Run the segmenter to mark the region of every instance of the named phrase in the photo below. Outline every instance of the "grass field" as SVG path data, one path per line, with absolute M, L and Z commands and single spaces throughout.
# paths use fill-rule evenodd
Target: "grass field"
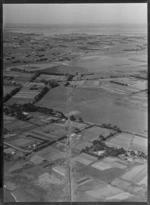
M 89 147 L 93 144 L 92 143 L 85 141 L 77 141 L 74 146 L 75 149 L 81 151 L 81 150 L 87 148 L 85 147 Z
M 45 148 L 39 151 L 38 154 L 40 156 L 41 156 L 51 162 L 52 161 L 56 160 L 57 159 L 65 158 L 65 152 L 59 151 L 59 150 L 54 148 L 51 146 L 46 148 Z
M 25 147 L 30 144 L 31 144 L 31 140 L 23 138 L 19 138 L 21 139 L 14 140 L 13 143 L 14 144 L 17 146 Z
M 73 110 L 76 110 L 80 112 L 83 119 L 86 121 L 97 123 L 110 123 L 116 125 L 122 129 L 129 130 L 136 132 L 142 132 L 147 129 L 147 112 L 141 110 L 133 109 L 127 106 L 120 106 L 115 103 L 116 99 L 115 98 L 119 95 L 110 93 L 105 90 L 98 88 L 73 88 L 72 93 L 71 101 L 67 101 L 67 92 L 68 92 L 66 87 L 58 87 L 49 91 L 37 104 L 37 105 L 56 109 L 61 111 L 67 113 Z
M 47 80 L 51 80 L 64 81 L 67 79 L 66 76 L 53 75 L 47 74 L 41 74 L 37 79 L 36 77 L 36 81 Z
M 131 182 L 127 181 L 117 178 L 111 182 L 111 184 L 123 190 L 127 189 L 127 186 L 128 188 L 131 184 Z
M 127 134 L 125 133 L 120 133 L 122 134 L 118 134 L 118 135 L 113 137 L 109 139 L 108 140 L 109 143 L 112 143 L 118 145 L 122 147 L 126 150 L 128 150 L 128 149 L 130 146 L 130 144 L 132 140 L 134 137 L 134 135 Z
M 41 128 L 40 127 L 40 131 L 44 133 L 42 134 L 49 135 L 50 134 L 56 136 L 56 137 L 60 137 L 66 134 L 66 131 L 64 127 L 59 126 L 55 124 L 50 124 L 45 126 Z
M 114 203 L 115 201 L 118 202 L 126 200 L 132 196 L 129 192 L 124 192 L 122 193 L 123 192 L 116 194 L 112 196 L 106 198 L 107 203 L 108 201 L 111 202 L 113 201 Z
M 6 125 L 6 129 L 7 129 L 12 132 L 18 133 L 22 133 L 30 130 L 35 128 L 37 126 L 30 123 L 18 120 L 15 121 Z
M 117 177 L 119 177 L 123 172 L 123 170 L 118 168 L 111 168 L 103 170 L 100 170 L 91 166 L 86 167 L 88 166 L 85 167 L 80 170 L 81 174 L 82 173 L 92 177 L 97 178 L 106 182 L 107 183 L 109 183 Z
M 88 165 L 97 160 L 97 158 L 89 155 L 87 154 L 82 153 L 82 154 L 79 155 L 73 158 L 73 161 L 76 161 L 82 163 L 80 164 Z
M 84 133 L 88 135 L 88 132 L 90 132 L 94 134 L 95 136 L 104 135 L 102 136 L 107 137 L 110 133 L 114 133 L 115 131 L 108 129 L 94 126 L 86 130 L 85 131 Z
M 136 136 L 135 136 L 133 140 L 130 148 L 137 151 L 139 150 L 140 151 L 144 151 L 146 154 L 148 150 L 148 140 L 147 139 Z
M 86 68 L 83 68 L 79 66 L 75 66 L 61 65 L 56 65 L 58 66 L 50 67 L 47 66 L 47 68 L 43 69 L 42 68 L 40 72 L 45 74 L 46 72 L 46 74 L 57 73 L 61 73 L 68 74 L 66 73 L 73 74 L 74 74 L 78 72 L 83 73 L 85 73 L 87 71 Z
M 110 185 L 106 185 L 106 186 L 98 188 L 94 190 L 86 191 L 86 195 L 87 194 L 91 196 L 102 200 L 103 199 L 107 197 L 107 196 L 111 196 L 110 197 L 120 193 L 123 191 L 119 189 Z
M 128 180 L 133 182 L 136 183 L 137 183 L 145 177 L 146 173 L 146 165 L 137 165 L 139 166 L 135 166 L 130 170 L 122 176 L 122 179 Z
M 8 86 L 4 85 L 3 88 L 3 96 L 5 96 L 10 93 L 10 92 L 16 88 L 16 86 L 11 85 L 13 86 Z
M 11 117 L 4 114 L 3 117 L 3 124 L 5 128 L 7 125 L 7 124 L 12 123 L 16 120 L 14 117 Z
M 31 131 L 27 132 L 25 132 L 24 135 L 29 136 L 30 136 L 37 139 L 38 140 L 48 141 L 47 140 L 49 141 L 53 141 L 56 137 L 52 135 L 44 136 L 46 135 L 38 133 L 38 130 L 37 132 Z
M 135 92 L 139 90 L 140 89 L 135 88 L 137 87 L 132 87 L 120 85 L 113 83 L 110 83 L 100 86 L 104 89 L 108 90 L 108 91 L 113 93 L 124 94 L 124 95 L 127 94 L 132 94 L 130 93 Z

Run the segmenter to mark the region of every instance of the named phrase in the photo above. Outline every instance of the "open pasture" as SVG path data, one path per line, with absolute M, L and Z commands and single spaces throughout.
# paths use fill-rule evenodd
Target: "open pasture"
M 147 102 L 147 99 L 148 93 L 145 91 L 141 92 L 139 92 L 131 96 L 131 98 L 140 100 L 141 102 L 142 100 Z
M 10 93 L 10 92 L 16 88 L 16 86 L 10 85 L 12 86 L 4 85 L 3 88 L 3 96 L 5 96 Z
M 85 73 L 87 71 L 86 68 L 83 68 L 79 66 L 69 65 L 71 66 L 65 65 L 58 65 L 51 67 L 50 68 L 47 64 L 47 67 L 45 69 L 41 69 L 40 72 L 43 74 L 48 74 L 57 73 L 68 74 L 66 73 L 72 74 L 76 74 L 77 72 L 81 73 Z
M 115 144 L 108 141 L 106 141 L 105 144 L 109 147 L 113 147 L 118 149 L 122 147 L 121 145 Z
M 115 131 L 109 129 L 103 128 L 97 126 L 93 126 L 93 127 L 87 129 L 87 131 L 89 131 L 97 135 L 103 134 L 101 135 L 108 136 L 110 133 L 114 133 Z
M 48 132 L 46 128 L 46 130 L 43 128 L 39 129 L 32 130 L 32 132 L 38 135 L 40 135 L 44 137 L 49 138 L 50 136 L 54 136 L 52 137 L 56 139 L 60 136 L 58 136 Z
M 20 82 L 26 82 L 31 80 L 34 74 L 30 73 L 17 72 L 13 71 L 9 72 L 11 71 L 7 72 L 5 70 L 4 75 L 4 76 L 11 77 L 15 78 L 13 80 Z
M 10 123 L 14 122 L 16 119 L 13 117 L 8 116 L 4 114 L 3 116 L 3 120 L 4 126 L 5 128 L 7 124 L 8 125 Z
M 64 127 L 59 126 L 55 124 L 50 124 L 48 125 L 47 125 L 41 128 L 40 128 L 39 132 L 40 130 L 43 134 L 48 135 L 53 135 L 57 137 L 60 137 L 66 134 L 66 129 L 65 131 Z
M 91 164 L 92 163 L 97 160 L 97 158 L 93 156 L 83 153 L 81 153 L 81 154 L 73 158 L 73 161 L 76 161 L 82 164 L 87 165 Z
M 22 98 L 14 97 L 13 97 L 5 103 L 7 104 L 5 105 L 19 104 L 24 104 L 32 102 L 33 99 L 27 98 L 20 97 Z
M 142 132 L 147 129 L 147 113 L 142 110 L 129 109 L 127 106 L 121 106 L 115 103 L 117 93 L 113 94 L 103 89 L 99 88 L 73 88 L 71 101 L 67 101 L 67 92 L 68 92 L 66 87 L 58 87 L 49 91 L 36 105 L 51 108 L 56 109 L 65 113 L 73 110 L 77 110 L 80 112 L 83 119 L 84 120 L 89 122 L 102 124 L 103 123 L 111 123 L 112 125 L 116 125 L 122 129 L 129 130 L 135 132 Z
M 112 185 L 117 187 L 123 190 L 127 189 L 127 186 L 128 188 L 131 184 L 131 182 L 127 181 L 117 178 L 115 179 L 111 182 Z
M 32 130 L 23 134 L 27 135 L 25 136 L 30 136 L 37 139 L 43 140 L 46 141 L 44 140 L 49 141 L 53 141 L 55 138 L 55 136 L 51 135 L 47 135 L 47 136 L 38 132 L 39 131 L 35 132 L 37 131 L 32 131 Z
M 75 127 L 81 129 L 81 130 L 87 128 L 89 126 L 86 124 L 73 121 L 71 124 L 71 125 L 74 129 Z
M 63 158 L 65 158 L 66 153 L 58 150 L 59 149 L 56 149 L 51 146 L 46 148 L 45 148 L 39 151 L 38 150 L 38 155 L 41 156 L 51 162 L 52 161 Z
M 143 90 L 148 89 L 148 85 L 146 80 L 142 80 L 144 81 L 140 80 L 134 84 L 130 85 L 130 87 L 140 90 Z
M 40 126 L 46 124 L 48 122 L 45 122 L 37 118 L 33 118 L 29 119 L 29 121 L 30 122 L 36 125 Z
M 41 74 L 36 80 L 37 81 L 41 82 L 39 81 L 44 80 L 52 80 L 61 81 L 65 81 L 67 79 L 66 76 L 56 75 L 45 74 Z
M 105 139 L 110 133 L 114 133 L 115 131 L 108 129 L 103 128 L 94 126 L 94 127 L 89 128 L 82 131 L 82 137 L 83 139 L 88 141 L 91 142 L 97 139 L 99 139 L 100 134 L 101 135 L 104 136 Z
M 75 121 L 71 121 L 71 125 L 72 129 L 77 128 L 81 130 L 83 130 L 89 126 L 89 125 L 86 124 L 81 122 L 82 123 Z M 57 122 L 59 123 L 53 123 L 53 125 L 56 125 L 64 128 L 67 127 L 67 122 L 63 123 Z
M 148 140 L 146 138 L 142 138 L 142 137 L 135 136 L 131 144 L 130 150 L 131 149 L 132 151 L 132 149 L 137 151 L 140 150 L 138 151 L 143 151 L 143 152 L 147 153 L 148 149 Z
M 25 138 L 19 138 L 21 139 L 17 139 L 12 142 L 14 145 L 21 147 L 25 147 L 31 144 L 33 142 L 29 139 Z
M 87 175 L 92 177 L 97 178 L 106 182 L 109 183 L 117 177 L 119 177 L 124 171 L 123 169 L 117 168 L 116 167 L 110 168 L 103 170 L 98 169 L 94 167 L 92 165 L 87 167 L 86 165 L 84 168 L 80 169 L 80 172 Z
M 122 192 L 122 190 L 120 190 L 120 189 L 110 185 L 105 185 L 104 187 L 100 187 L 96 189 L 92 190 L 86 191 L 86 195 L 87 194 L 95 198 L 102 199 L 100 200 L 104 199 L 109 196 L 109 197 L 113 196 Z
M 114 83 L 106 83 L 108 84 L 104 84 L 100 87 L 107 90 L 110 92 L 112 92 L 120 94 L 130 94 L 139 90 L 135 87 L 132 87 L 121 85 Z
M 30 161 L 35 164 L 39 164 L 43 162 L 44 158 L 38 155 L 35 155 L 31 157 Z
M 93 164 L 91 166 L 99 170 L 103 170 L 101 171 L 106 170 L 112 168 L 126 169 L 127 168 L 126 165 L 120 163 L 116 161 L 109 162 L 111 161 L 105 160 L 108 158 L 105 159 L 104 157 L 104 159 Z
M 123 78 L 118 78 L 114 80 L 112 79 L 113 82 L 117 84 L 118 83 L 124 84 L 125 86 L 125 84 L 129 86 L 129 85 L 133 85 L 139 81 L 135 78 L 133 77 L 125 77 Z
M 81 140 L 77 141 L 74 143 L 74 148 L 77 150 L 82 151 L 80 150 L 87 148 L 85 147 L 89 147 L 93 144 L 89 142 L 85 140 L 86 141 L 79 141 Z
M 51 108 L 57 109 L 63 111 L 64 111 L 64 107 L 66 107 L 67 99 L 67 89 L 64 87 L 57 87 L 52 89 L 37 103 L 35 103 L 39 106 L 41 106 Z
M 45 86 L 45 84 L 43 83 L 29 82 L 27 82 L 24 84 L 24 88 L 29 89 L 31 89 L 35 87 L 38 88 L 35 90 L 39 89 L 37 90 L 44 88 Z
M 29 90 L 23 89 L 21 90 L 17 93 L 17 94 L 12 97 L 15 98 L 23 98 L 34 99 L 34 97 L 36 97 L 39 93 L 39 91 L 37 90 L 32 91 L 34 90 Z
M 146 175 L 138 184 L 141 185 L 146 185 L 146 187 L 148 183 L 148 179 Z
M 112 202 L 112 201 L 115 202 L 115 201 L 118 202 L 123 201 L 128 199 L 133 196 L 128 192 L 120 192 L 122 193 L 118 193 L 112 196 L 106 198 L 106 202 L 109 202 L 107 201 Z
M 139 165 L 135 166 L 128 171 L 121 177 L 122 179 L 130 181 L 134 183 L 138 183 L 142 180 L 144 179 L 144 178 L 147 174 L 147 168 L 146 164 L 144 165 Z
M 36 126 L 30 123 L 24 121 L 16 120 L 15 121 L 6 125 L 6 129 L 7 129 L 12 132 L 19 133 L 17 134 L 22 133 L 24 133 L 22 132 L 28 131 L 35 128 Z
M 147 102 L 147 96 L 146 96 L 142 98 L 143 97 L 138 97 L 138 92 L 137 94 L 133 94 L 129 96 L 125 96 L 122 98 L 117 98 L 115 103 L 120 106 L 124 107 L 128 107 L 128 108 L 137 110 L 138 112 L 138 110 L 145 111 L 147 110 L 148 103 Z
M 89 72 L 95 72 L 108 71 L 113 72 L 119 69 L 120 70 L 130 70 L 130 68 L 138 69 L 137 67 L 141 65 L 143 65 L 144 62 L 140 61 L 134 61 L 130 59 L 131 55 L 130 56 L 121 54 L 121 56 L 117 55 L 115 55 L 114 54 L 116 49 L 117 54 L 118 54 L 118 48 L 121 49 L 121 46 L 114 46 L 111 48 L 109 48 L 109 56 L 106 55 L 106 58 L 101 58 L 99 54 L 99 56 L 95 56 L 95 58 L 91 58 L 83 59 L 81 58 L 75 61 L 74 64 L 75 66 L 79 66 L 85 68 L 87 68 Z M 125 47 L 123 44 L 122 49 L 125 49 Z M 134 56 L 133 54 L 132 56 Z M 140 54 L 139 55 L 140 57 Z
M 130 146 L 130 144 L 134 137 L 134 135 L 132 135 L 124 133 L 122 133 L 118 134 L 118 135 L 111 138 L 107 140 L 108 142 L 118 145 L 122 147 L 126 150 L 128 150 Z
M 70 84 L 74 86 L 83 86 L 85 82 L 85 80 L 79 80 L 77 81 L 71 81 Z

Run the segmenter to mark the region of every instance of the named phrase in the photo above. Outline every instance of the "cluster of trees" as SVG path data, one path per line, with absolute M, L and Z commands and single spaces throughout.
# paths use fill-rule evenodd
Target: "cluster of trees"
M 127 83 L 123 83 L 115 81 L 109 81 L 112 83 L 121 85 L 128 86 L 128 84 Z
M 41 79 L 43 80 L 40 81 L 46 85 L 48 85 L 52 88 L 59 86 L 58 82 L 54 79 L 50 80 Z
M 127 152 L 122 148 L 120 148 L 108 147 L 103 141 L 99 140 L 95 140 L 94 139 L 93 144 L 91 147 L 87 147 L 84 149 L 82 149 L 82 152 L 85 152 L 95 156 L 98 156 L 93 152 L 104 151 L 106 152 L 102 153 L 104 154 L 97 157 L 100 159 L 104 157 L 111 156 L 112 156 L 116 157 L 121 154 L 125 154 Z
M 51 115 L 55 116 L 57 113 L 57 117 L 59 115 L 60 118 L 66 118 L 63 113 L 59 111 L 55 111 L 52 109 L 44 107 L 40 107 L 35 105 L 32 103 L 28 103 L 26 104 L 21 105 L 15 104 L 9 105 L 9 107 L 4 107 L 4 112 L 6 115 L 15 116 L 20 118 L 21 117 L 22 119 L 23 115 L 22 117 L 21 113 L 26 112 L 40 112 L 47 115 Z
M 130 154 L 132 157 L 138 157 L 142 158 L 147 159 L 147 155 L 142 151 L 139 151 L 136 153 L 132 150 L 131 149 Z
M 18 87 L 13 90 L 3 98 L 3 102 L 6 102 L 7 101 L 21 89 L 21 87 Z
M 15 117 L 20 120 L 24 120 L 22 121 L 27 120 L 27 116 L 22 113 L 24 112 L 21 108 L 21 107 L 16 104 L 12 104 L 14 105 L 10 105 L 9 107 L 5 107 L 4 110 L 3 110 L 6 115 L 11 115 L 9 116 Z
M 22 70 L 16 67 L 12 68 L 11 67 L 11 71 L 14 71 L 21 72 Z
M 35 97 L 35 99 L 34 103 L 41 99 L 49 90 L 48 87 L 44 87 L 42 91 Z
M 76 121 L 76 117 L 75 119 L 74 115 L 70 115 L 70 120 L 72 121 Z M 80 118 L 79 116 L 78 121 L 79 122 L 81 123 L 84 122 L 81 116 Z
M 105 137 L 101 134 L 99 136 L 99 140 L 102 140 L 103 141 L 115 135 L 117 133 L 111 133 Z
M 73 129 L 74 134 L 75 132 L 76 134 L 81 132 L 81 130 L 79 128 L 75 127 Z
M 38 73 L 37 71 L 31 79 L 31 83 L 32 82 L 38 77 L 39 77 L 40 73 L 38 70 Z
M 121 129 L 120 128 L 116 126 L 112 126 L 110 123 L 108 124 L 103 123 L 101 126 L 102 128 L 106 128 L 111 129 L 118 132 L 121 132 Z
M 67 81 L 71 81 L 74 76 L 75 75 L 67 74 Z
M 10 134 L 10 131 L 5 128 L 3 130 L 3 134 L 6 135 L 6 134 Z

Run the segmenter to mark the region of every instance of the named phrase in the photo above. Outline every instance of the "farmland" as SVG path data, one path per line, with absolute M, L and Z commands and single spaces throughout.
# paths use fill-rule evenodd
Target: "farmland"
M 147 136 L 147 86 L 147 40 L 146 36 L 114 35 L 94 35 L 77 33 L 54 35 L 35 34 L 25 30 L 20 34 L 19 30 L 11 32 L 11 28 L 4 37 L 4 97 L 18 87 L 17 92 L 4 101 L 4 167 L 5 201 L 12 200 L 7 193 L 9 193 L 15 201 L 23 202 L 103 202 L 146 201 L 147 183 L 147 158 L 148 150 L 147 145 L 148 141 Z
M 26 103 L 33 102 L 38 95 L 39 95 L 43 88 L 43 84 L 42 87 L 40 83 L 39 85 L 35 84 L 35 85 L 31 83 L 31 84 L 26 83 L 21 89 L 18 93 L 13 96 L 12 97 L 11 99 L 7 101 L 7 104 L 12 104 L 20 102 L 20 104 L 24 104 Z
M 5 77 L 9 78 L 7 77 L 12 77 L 14 81 L 22 83 L 20 82 L 23 82 L 25 83 L 31 80 L 34 74 L 25 73 L 21 72 L 23 73 L 20 72 L 17 72 L 13 71 L 9 72 L 5 71 L 4 74 L 4 79 Z
M 116 136 L 109 140 L 108 141 L 111 145 L 112 146 L 118 145 L 118 146 L 122 147 L 126 150 L 130 149 L 135 150 L 141 150 L 145 152 L 147 152 L 147 139 L 144 139 L 140 137 L 127 134 L 123 134 L 125 133 L 121 134 L 120 134 Z
M 124 106 L 121 104 L 117 103 L 118 99 L 120 95 L 113 93 L 107 91 L 100 88 L 72 88 L 72 99 L 71 103 L 67 103 L 67 87 L 57 87 L 47 93 L 37 104 L 38 105 L 50 108 L 53 108 L 62 111 L 66 113 L 72 110 L 77 110 L 81 112 L 83 117 L 86 121 L 97 123 L 104 123 L 102 122 L 115 124 L 123 129 L 128 130 L 142 132 L 147 129 L 147 114 L 146 110 L 134 109 L 129 105 Z M 124 116 L 122 120 L 122 116 Z
M 4 96 L 5 96 L 10 93 L 10 92 L 16 88 L 16 86 L 4 86 L 3 89 Z

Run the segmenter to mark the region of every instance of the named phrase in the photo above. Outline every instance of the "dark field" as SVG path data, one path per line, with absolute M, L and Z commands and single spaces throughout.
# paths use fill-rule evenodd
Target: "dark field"
M 51 90 L 44 96 L 42 100 L 38 102 L 38 105 L 42 106 L 56 109 L 62 111 L 66 113 L 73 110 L 81 111 L 84 121 L 94 122 L 99 124 L 106 123 L 110 123 L 114 125 L 118 125 L 121 129 L 130 130 L 136 132 L 144 132 L 144 130 L 147 130 L 147 112 L 135 109 L 129 106 L 123 106 L 116 104 L 116 97 L 119 97 L 120 95 L 110 93 L 100 88 L 73 88 L 71 102 L 68 103 L 67 98 L 67 94 L 68 92 L 66 87 L 58 87 Z

